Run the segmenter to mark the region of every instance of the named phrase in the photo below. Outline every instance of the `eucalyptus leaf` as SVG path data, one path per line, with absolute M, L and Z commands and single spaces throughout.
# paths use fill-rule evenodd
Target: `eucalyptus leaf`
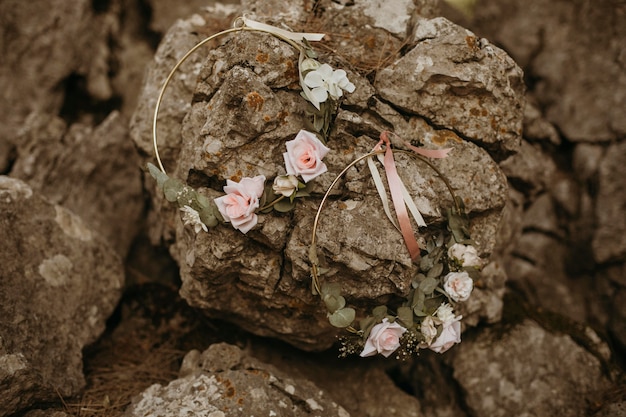
M 166 200 L 170 202 L 176 202 L 180 193 L 182 192 L 183 186 L 182 182 L 176 179 L 172 178 L 168 178 L 163 185 L 163 190 Z
M 340 296 L 341 294 L 341 285 L 338 283 L 323 283 L 321 286 L 321 292 L 323 296 L 328 295 Z
M 382 320 L 387 314 L 388 309 L 386 305 L 382 305 L 374 308 L 372 311 L 373 316 L 378 320 Z
M 418 309 L 416 306 L 413 310 L 414 315 L 418 317 L 424 317 L 428 315 L 421 309 Z
M 406 328 L 413 326 L 413 311 L 414 310 L 409 307 L 399 307 L 397 313 L 397 317 L 404 325 Z
M 436 278 L 440 276 L 442 274 L 444 267 L 442 263 L 437 263 L 428 271 L 427 275 L 427 278 Z
M 346 302 L 344 297 L 339 295 L 339 296 L 331 294 L 325 294 L 322 298 L 328 309 L 330 313 L 334 313 L 336 311 L 345 307 Z
M 359 324 L 360 328 L 363 333 L 364 337 L 366 338 L 368 337 L 370 332 L 373 327 L 377 322 L 375 318 L 370 316 L 360 320 Z
M 167 174 L 165 173 L 160 169 L 151 163 L 148 163 L 147 166 L 149 172 L 153 178 L 157 181 L 157 185 L 161 188 L 162 188 L 164 184 L 169 178 Z
M 213 215 L 212 210 L 209 209 L 211 208 L 204 208 L 206 209 L 202 209 L 199 213 L 200 219 L 207 227 L 214 227 L 218 225 L 218 221 L 216 217 Z
M 420 285 L 419 289 L 425 294 L 432 294 L 439 283 L 439 281 L 433 278 L 431 278 L 427 277 L 425 280 L 420 283 Z
M 197 194 L 195 190 L 187 185 L 183 185 L 180 191 L 177 195 L 177 199 L 178 203 L 181 207 L 184 206 L 191 206 L 189 207 L 197 206 Z
M 354 309 L 350 308 L 341 308 L 328 316 L 330 324 L 339 328 L 344 328 L 350 326 L 355 319 L 356 313 Z
M 286 199 L 282 199 L 275 204 L 273 206 L 274 210 L 283 213 L 289 212 L 295 208 L 295 204 L 293 202 Z

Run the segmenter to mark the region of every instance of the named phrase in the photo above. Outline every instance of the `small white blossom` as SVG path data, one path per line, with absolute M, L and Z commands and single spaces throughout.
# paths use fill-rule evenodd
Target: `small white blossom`
M 482 263 L 481 259 L 478 255 L 477 251 L 475 247 L 471 245 L 466 245 L 455 243 L 448 250 L 448 256 L 452 259 L 456 260 L 463 267 L 480 267 Z
M 447 303 L 442 303 L 438 308 L 435 313 L 437 317 L 443 324 L 452 322 L 458 320 L 454 313 L 451 305 Z
M 324 102 L 330 97 L 336 100 L 343 95 L 343 91 L 352 92 L 355 90 L 355 86 L 348 80 L 346 71 L 341 69 L 333 70 L 331 66 L 327 64 L 322 64 L 316 69 L 307 73 L 304 79 L 304 83 L 312 90 L 309 91 L 311 102 L 316 103 L 320 103 Z
M 198 211 L 187 205 L 186 205 L 180 209 L 183 213 L 183 219 L 184 225 L 192 225 L 194 229 L 195 233 L 199 233 L 201 230 L 208 231 L 207 227 L 201 220 Z

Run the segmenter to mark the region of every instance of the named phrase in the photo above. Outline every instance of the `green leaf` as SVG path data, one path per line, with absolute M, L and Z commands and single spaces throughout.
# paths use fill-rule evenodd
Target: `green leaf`
M 442 274 L 444 267 L 442 263 L 437 263 L 428 271 L 427 276 L 429 278 L 436 278 L 440 276 Z
M 406 328 L 413 326 L 413 311 L 414 310 L 409 307 L 399 307 L 397 313 L 397 318 L 403 323 Z
M 219 222 L 210 209 L 211 208 L 207 208 L 203 209 L 199 212 L 200 220 L 208 227 L 213 227 L 217 226 Z
M 322 298 L 328 309 L 330 313 L 333 313 L 340 309 L 344 308 L 346 304 L 345 298 L 339 295 L 339 296 L 331 294 L 325 294 Z
M 192 207 L 197 204 L 197 194 L 195 190 L 187 185 L 183 185 L 180 191 L 177 195 L 177 199 L 178 203 L 181 207 L 186 205 Z
M 169 179 L 168 175 L 166 174 L 160 169 L 151 163 L 147 163 L 147 167 L 152 177 L 156 180 L 159 187 L 163 188 L 164 183 Z
M 425 296 L 424 292 L 420 289 L 419 288 L 415 290 L 411 304 L 411 307 L 416 308 L 419 310 L 422 310 L 424 305 Z
M 182 192 L 183 186 L 182 182 L 176 179 L 168 178 L 163 185 L 163 190 L 166 200 L 170 202 L 176 202 L 178 199 L 180 193 Z
M 420 283 L 420 285 L 419 289 L 425 294 L 432 294 L 439 283 L 439 281 L 433 278 L 431 278 L 427 277 L 425 280 Z
M 342 308 L 329 315 L 328 317 L 331 324 L 332 325 L 339 328 L 343 328 L 347 327 L 351 325 L 355 318 L 356 314 L 355 310 L 351 308 Z
M 321 286 L 321 294 L 323 297 L 327 295 L 340 296 L 341 294 L 341 285 L 338 283 L 323 283 Z
M 373 316 L 378 320 L 382 320 L 387 314 L 387 310 L 388 312 L 387 306 L 383 305 L 374 308 L 372 311 Z
M 283 199 L 274 204 L 273 207 L 274 209 L 279 212 L 284 213 L 288 212 L 294 209 L 296 204 L 292 202 L 287 199 Z

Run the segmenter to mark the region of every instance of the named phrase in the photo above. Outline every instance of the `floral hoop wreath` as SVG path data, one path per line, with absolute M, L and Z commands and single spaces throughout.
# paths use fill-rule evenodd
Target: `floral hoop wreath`
M 388 357 L 396 352 L 396 359 L 406 359 L 425 347 L 441 354 L 460 341 L 462 316 L 454 314 L 452 304 L 468 300 L 473 289 L 473 281 L 478 279 L 483 262 L 472 243 L 469 233 L 469 222 L 462 200 L 456 196 L 448 180 L 425 156 L 444 158 L 444 154 L 433 153 L 409 146 L 411 150 L 392 150 L 388 136 L 389 132 L 382 132 L 379 144 L 369 153 L 361 156 L 353 161 L 340 172 L 328 188 L 320 203 L 313 223 L 309 259 L 311 265 L 312 293 L 320 297 L 328 311 L 327 315 L 331 325 L 346 330 L 348 334 L 340 337 L 340 357 L 357 354 L 363 357 L 379 354 Z M 320 276 L 327 271 L 322 267 L 317 248 L 317 231 L 322 210 L 331 191 L 348 170 L 363 160 L 367 161 L 388 217 L 401 232 L 412 258 L 420 266 L 411 283 L 411 289 L 405 299 L 395 304 L 393 309 L 385 305 L 376 306 L 369 315 L 357 321 L 356 312 L 352 307 L 346 307 L 346 300 L 341 294 L 341 286 L 337 283 L 320 283 Z M 373 165 L 373 157 L 384 158 L 383 162 L 399 224 L 406 215 L 402 207 L 405 203 L 409 206 L 411 200 L 400 195 L 394 188 L 404 188 L 395 171 L 393 152 L 407 154 L 431 168 L 445 184 L 453 199 L 453 206 L 447 211 L 447 229 L 432 237 L 414 253 L 416 242 L 409 242 L 401 224 L 397 225 L 390 215 L 385 193 L 381 191 L 381 184 Z M 422 220 L 416 218 L 417 224 L 425 226 Z
M 183 215 L 184 225 L 191 225 L 196 233 L 222 223 L 228 223 L 245 234 L 257 224 L 259 212 L 265 213 L 271 211 L 286 212 L 294 208 L 296 198 L 308 196 L 310 181 L 328 170 L 322 160 L 330 150 L 326 145 L 332 117 L 344 92 L 353 92 L 356 88 L 348 79 L 344 69 L 333 69 L 330 65 L 320 63 L 309 42 L 320 41 L 325 35 L 318 33 L 296 33 L 252 20 L 244 16 L 236 19 L 233 28 L 216 33 L 197 43 L 176 63 L 162 85 L 155 107 L 152 128 L 153 147 L 158 167 L 149 162 L 148 169 L 169 202 L 178 203 Z M 245 31 L 267 33 L 299 50 L 299 79 L 303 98 L 313 104 L 313 125 L 316 133 L 301 129 L 294 139 L 287 142 L 284 155 L 286 174 L 277 176 L 272 183 L 267 185 L 265 176 L 259 175 L 252 178 L 243 178 L 238 182 L 228 180 L 224 189 L 225 195 L 211 200 L 188 185 L 167 175 L 158 150 L 157 125 L 159 111 L 165 91 L 176 71 L 197 50 L 212 40 L 225 35 Z
M 326 145 L 332 118 L 344 91 L 350 93 L 356 90 L 344 71 L 319 62 L 309 42 L 320 41 L 325 34 L 313 33 L 296 33 L 241 17 L 235 20 L 234 27 L 214 34 L 196 44 L 176 63 L 164 81 L 155 106 L 152 128 L 153 147 L 158 167 L 148 162 L 148 171 L 154 177 L 166 200 L 178 204 L 183 215 L 183 222 L 198 233 L 221 223 L 228 223 L 245 234 L 257 224 L 257 213 L 274 211 L 285 212 L 294 208 L 296 198 L 308 196 L 309 181 L 326 172 L 328 167 L 321 161 L 330 150 Z M 445 158 L 451 149 L 429 150 L 403 143 L 408 150 L 392 149 L 388 132 L 382 132 L 378 143 L 371 152 L 356 159 L 343 169 L 330 185 L 321 201 L 314 220 L 309 253 L 313 294 L 319 296 L 327 307 L 330 324 L 348 331 L 341 339 L 340 357 L 356 354 L 370 356 L 380 353 L 387 358 L 397 351 L 397 358 L 403 359 L 426 347 L 441 354 L 460 340 L 460 316 L 455 315 L 451 304 L 468 300 L 482 263 L 469 237 L 469 224 L 461 198 L 457 198 L 447 179 L 427 158 Z M 223 196 L 211 200 L 188 185 L 167 175 L 158 150 L 157 125 L 159 111 L 165 91 L 177 70 L 193 53 L 212 40 L 225 35 L 244 31 L 267 33 L 299 50 L 299 79 L 303 98 L 312 104 L 313 125 L 316 133 L 301 129 L 294 139 L 286 142 L 286 151 L 283 155 L 287 174 L 278 176 L 267 186 L 263 175 L 242 179 L 238 182 L 227 180 Z M 363 160 L 366 160 L 387 216 L 392 224 L 400 231 L 411 257 L 420 266 L 406 300 L 396 305 L 395 310 L 380 305 L 356 325 L 356 310 L 347 306 L 339 284 L 320 282 L 320 276 L 325 273 L 316 248 L 316 235 L 322 209 L 331 191 L 348 170 Z M 428 165 L 444 182 L 453 198 L 454 206 L 447 212 L 447 237 L 442 233 L 420 246 L 415 238 L 408 212 L 420 227 L 427 226 L 397 173 L 393 156 L 394 152 L 406 153 Z M 384 167 L 396 217 L 391 212 L 385 187 L 374 161 L 375 156 Z

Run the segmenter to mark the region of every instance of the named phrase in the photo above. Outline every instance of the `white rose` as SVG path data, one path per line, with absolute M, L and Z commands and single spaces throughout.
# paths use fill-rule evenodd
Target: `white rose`
M 387 318 L 384 318 L 381 323 L 374 326 L 371 330 L 363 350 L 360 355 L 361 357 L 372 356 L 379 353 L 388 358 L 400 346 L 400 337 L 408 330 L 397 323 L 389 323 Z
M 481 259 L 478 255 L 477 251 L 475 247 L 471 245 L 466 245 L 455 243 L 448 250 L 448 256 L 453 259 L 460 263 L 464 267 L 480 267 L 482 263 Z
M 460 316 L 458 319 L 452 322 L 448 323 L 444 323 L 442 331 L 440 335 L 428 348 L 438 353 L 443 353 L 455 344 L 461 342 L 461 331 Z
M 452 272 L 447 274 L 444 278 L 444 289 L 451 299 L 457 302 L 462 301 L 466 301 L 469 297 L 473 288 L 473 281 L 466 271 L 462 271 L 460 272 Z
M 280 194 L 285 197 L 289 197 L 297 190 L 299 181 L 296 176 L 292 175 L 286 175 L 282 176 L 277 176 L 272 187 L 275 193 L 276 194 Z

